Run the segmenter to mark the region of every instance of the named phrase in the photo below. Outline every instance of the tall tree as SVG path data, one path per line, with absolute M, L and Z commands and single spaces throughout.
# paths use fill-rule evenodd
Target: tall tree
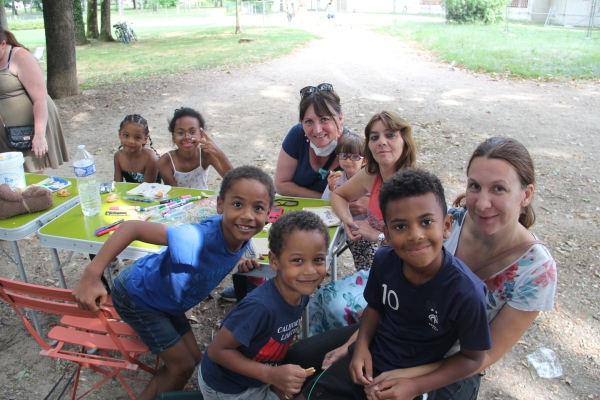
M 8 28 L 8 24 L 7 19 L 5 6 L 3 1 L 0 0 L 0 25 L 3 29 L 7 30 Z
M 78 45 L 88 44 L 89 42 L 86 37 L 85 32 L 85 26 L 83 20 L 83 15 L 81 1 L 79 0 L 72 0 L 74 26 L 75 40 L 75 44 Z
M 242 12 L 241 7 L 241 0 L 236 0 L 236 27 L 235 34 L 240 34 L 242 33 L 241 16 Z
M 97 0 L 87 0 L 87 6 L 88 10 L 87 15 L 87 37 L 97 39 L 99 35 L 98 26 Z
M 43 0 L 43 11 L 45 30 L 47 54 L 47 82 L 48 94 L 53 98 L 60 98 L 75 95 L 79 93 L 77 78 L 75 41 L 72 0 Z
M 110 6 L 111 0 L 101 0 L 101 27 L 99 39 L 107 42 L 114 41 L 111 31 L 112 26 L 111 23 L 111 13 Z

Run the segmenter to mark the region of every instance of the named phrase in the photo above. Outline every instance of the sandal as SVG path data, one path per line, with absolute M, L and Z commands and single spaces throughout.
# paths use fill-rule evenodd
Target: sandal
M 193 315 L 189 316 L 188 315 L 187 319 L 190 324 L 192 328 L 197 328 L 201 326 L 201 325 L 197 318 Z

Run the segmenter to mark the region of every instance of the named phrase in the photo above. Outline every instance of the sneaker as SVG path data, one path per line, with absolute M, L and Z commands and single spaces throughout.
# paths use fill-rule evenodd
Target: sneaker
M 235 302 L 237 301 L 235 294 L 235 290 L 233 286 L 230 286 L 223 290 L 220 294 L 221 299 L 228 301 Z M 249 282 L 247 288 L 247 292 L 248 294 L 258 287 L 258 286 L 253 284 Z
M 108 268 L 112 275 L 114 276 L 118 275 L 123 266 L 124 265 L 122 260 L 121 259 L 117 257 L 112 261 L 108 264 Z

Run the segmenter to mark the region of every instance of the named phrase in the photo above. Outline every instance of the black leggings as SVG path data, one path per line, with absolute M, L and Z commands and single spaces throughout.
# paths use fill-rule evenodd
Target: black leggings
M 300 365 L 303 369 L 314 367 L 316 371 L 321 371 L 321 366 L 327 353 L 345 344 L 349 339 L 359 328 L 359 324 L 354 324 L 345 327 L 333 329 L 297 342 L 290 347 L 282 363 L 287 364 Z

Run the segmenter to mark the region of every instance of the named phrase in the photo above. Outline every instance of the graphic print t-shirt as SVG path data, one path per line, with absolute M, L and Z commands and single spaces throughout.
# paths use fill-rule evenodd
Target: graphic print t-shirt
M 294 306 L 287 303 L 276 288 L 273 278 L 261 285 L 239 303 L 226 317 L 221 326 L 226 327 L 242 345 L 238 349 L 242 355 L 252 360 L 265 364 L 275 366 L 280 365 L 291 343 L 294 334 L 300 326 L 301 315 L 309 300 L 309 296 L 303 296 L 300 305 Z M 237 394 L 251 387 L 262 387 L 265 383 L 239 374 L 229 370 L 213 362 L 205 351 L 201 365 L 201 371 L 204 382 L 215 391 L 230 394 Z

